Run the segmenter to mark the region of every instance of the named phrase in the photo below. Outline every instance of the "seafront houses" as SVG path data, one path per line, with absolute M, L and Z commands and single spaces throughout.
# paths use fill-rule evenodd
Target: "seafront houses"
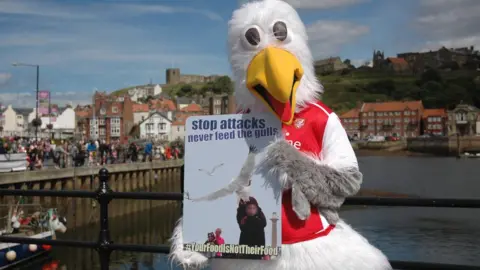
M 340 117 L 342 124 L 346 131 L 349 137 L 349 138 L 353 138 L 355 139 L 360 138 L 360 131 L 359 126 L 360 128 L 359 121 L 359 108 L 355 108 L 341 115 Z
M 1 109 L 0 116 L 1 136 L 22 136 L 26 135 L 28 127 L 28 116 L 32 109 L 13 108 L 11 104 L 6 107 Z
M 159 140 L 167 140 L 167 141 L 171 140 L 170 136 L 171 132 L 172 116 L 173 112 L 169 111 L 170 112 L 162 113 L 157 111 L 153 111 L 149 116 L 139 123 L 140 131 L 140 138 L 145 138 Z
M 345 128 L 353 138 L 357 133 L 359 138 L 365 138 L 369 136 L 398 136 L 407 138 L 412 137 L 418 137 L 421 133 L 422 117 L 424 109 L 422 101 L 393 101 L 389 102 L 385 102 L 363 103 L 359 109 L 354 109 L 346 113 L 340 117 Z M 358 130 L 355 126 L 355 123 L 358 123 Z
M 133 103 L 129 97 L 125 96 L 123 102 L 120 102 L 103 92 L 96 92 L 93 98 L 95 103 L 91 110 L 89 110 L 86 119 L 85 117 L 86 123 L 85 125 L 86 133 L 89 139 L 98 139 L 110 142 L 114 140 L 119 140 L 124 143 L 128 141 L 128 136 L 131 131 L 134 124 L 133 121 Z
M 425 109 L 423 113 L 423 126 L 424 128 L 423 133 L 426 134 L 438 135 L 443 136 L 447 134 L 447 129 L 446 125 L 447 119 L 447 113 L 445 109 Z

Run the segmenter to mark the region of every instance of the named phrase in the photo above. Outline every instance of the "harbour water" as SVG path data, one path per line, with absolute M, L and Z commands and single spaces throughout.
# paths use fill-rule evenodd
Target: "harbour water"
M 351 208 L 343 210 L 341 214 L 344 219 L 360 232 L 371 242 L 386 253 L 390 259 L 471 265 L 480 266 L 480 259 L 478 255 L 480 244 L 480 209 L 461 209 L 386 207 Z M 417 157 L 359 157 L 359 164 L 365 176 L 364 188 L 393 192 L 424 197 L 439 197 L 478 198 L 480 187 L 478 160 L 459 160 L 447 158 Z M 131 215 L 111 219 L 112 238 L 117 243 L 154 244 L 166 243 L 175 223 L 179 216 L 179 204 L 172 202 L 165 205 L 143 206 L 137 209 L 147 209 Z M 54 261 L 59 263 L 60 269 L 91 270 L 98 269 L 97 252 L 84 249 L 64 248 L 55 248 L 49 257 L 20 268 L 25 270 L 46 269 Z M 116 253 L 112 254 L 112 269 L 173 269 L 163 254 Z M 93 219 L 91 225 L 73 229 L 60 237 L 63 239 L 95 240 L 98 235 L 98 226 Z M 125 202 L 135 208 L 138 201 Z

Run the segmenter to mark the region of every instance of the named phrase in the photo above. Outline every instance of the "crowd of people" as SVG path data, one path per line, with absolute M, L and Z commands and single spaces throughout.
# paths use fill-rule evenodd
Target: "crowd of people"
M 118 141 L 113 141 L 108 143 L 104 140 L 91 140 L 87 141 L 81 140 L 77 141 L 71 140 L 59 140 L 41 139 L 37 141 L 16 137 L 9 138 L 0 138 L 0 154 L 27 153 L 28 166 L 30 170 L 37 170 L 42 169 L 51 165 L 57 169 L 71 167 L 96 166 L 110 164 L 153 161 L 154 159 L 163 160 L 181 159 L 182 153 L 181 148 L 172 146 L 166 143 L 154 143 L 152 140 L 141 143 L 137 142 L 131 142 L 128 144 L 123 144 Z

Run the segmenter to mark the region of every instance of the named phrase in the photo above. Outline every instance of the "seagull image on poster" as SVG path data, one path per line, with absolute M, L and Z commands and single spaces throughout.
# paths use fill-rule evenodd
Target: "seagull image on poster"
M 255 168 L 255 157 L 257 150 L 255 146 L 250 146 L 248 155 L 240 171 L 239 175 L 235 178 L 225 187 L 200 198 L 190 198 L 189 194 L 187 194 L 187 198 L 191 200 L 196 202 L 201 201 L 212 201 L 226 196 L 231 194 L 235 192 L 237 194 L 238 198 L 244 201 L 249 201 L 251 179 L 253 175 Z
M 199 169 L 199 171 L 201 171 L 205 173 L 210 176 L 213 176 L 215 171 L 219 168 L 223 166 L 224 164 L 225 163 L 220 163 L 222 164 L 219 164 L 215 166 L 209 171 L 207 171 L 203 169 Z

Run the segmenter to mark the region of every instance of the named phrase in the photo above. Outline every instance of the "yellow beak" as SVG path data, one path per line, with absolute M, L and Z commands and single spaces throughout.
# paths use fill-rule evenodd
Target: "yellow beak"
M 268 107 L 283 123 L 288 125 L 292 124 L 294 116 L 296 103 L 296 91 L 304 72 L 302 67 L 298 59 L 294 55 L 287 51 L 276 47 L 267 47 L 258 53 L 252 60 L 247 68 L 246 81 L 246 86 L 255 96 L 263 101 Z

